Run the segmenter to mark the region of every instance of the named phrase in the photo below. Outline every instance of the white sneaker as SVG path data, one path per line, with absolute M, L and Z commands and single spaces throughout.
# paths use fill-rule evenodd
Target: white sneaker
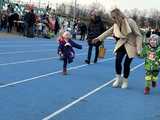
M 121 86 L 122 82 L 121 77 L 120 75 L 116 75 L 116 79 L 112 86 L 112 87 L 116 88 Z
M 122 84 L 121 88 L 123 89 L 127 89 L 128 87 L 128 79 L 124 78 L 122 82 Z

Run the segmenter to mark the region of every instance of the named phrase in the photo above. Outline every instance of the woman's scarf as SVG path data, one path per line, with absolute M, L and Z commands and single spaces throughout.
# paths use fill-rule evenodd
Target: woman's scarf
M 115 37 L 122 38 L 126 38 L 127 35 L 132 32 L 132 31 L 128 22 L 126 18 L 125 18 L 121 26 L 121 30 L 120 32 L 120 27 L 115 23 L 113 26 L 113 33 Z

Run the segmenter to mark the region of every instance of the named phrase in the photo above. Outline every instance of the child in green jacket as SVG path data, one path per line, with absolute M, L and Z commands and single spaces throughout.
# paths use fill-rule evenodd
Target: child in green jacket
M 146 73 L 145 78 L 145 85 L 144 94 L 146 95 L 150 93 L 150 89 L 152 84 L 152 87 L 156 87 L 156 85 L 158 77 L 159 72 L 160 58 L 160 48 L 158 40 L 159 42 L 159 36 L 155 34 L 152 34 L 149 39 L 148 43 L 144 44 L 143 50 L 141 52 L 139 56 L 144 58 L 145 60 L 145 69 Z

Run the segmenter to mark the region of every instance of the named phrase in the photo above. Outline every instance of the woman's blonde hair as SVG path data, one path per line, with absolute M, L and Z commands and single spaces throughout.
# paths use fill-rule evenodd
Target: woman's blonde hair
M 120 22 L 125 18 L 127 17 L 122 13 L 124 12 L 121 12 L 121 10 L 117 8 L 116 8 L 111 11 L 111 15 L 114 14 L 114 19 L 116 19 L 116 21 Z M 113 17 L 113 16 L 112 15 L 112 17 Z M 118 22 L 118 24 L 119 24 L 119 23 Z
M 121 9 L 116 8 L 112 10 L 111 13 L 114 13 L 116 16 L 124 18 L 127 17 L 123 14 L 124 13 L 119 10 Z

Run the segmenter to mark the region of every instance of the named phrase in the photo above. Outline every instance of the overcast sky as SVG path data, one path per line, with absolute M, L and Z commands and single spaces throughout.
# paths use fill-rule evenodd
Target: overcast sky
M 77 4 L 85 5 L 89 5 L 93 3 L 93 2 L 97 2 L 103 4 L 103 5 L 106 10 L 110 10 L 116 6 L 117 7 L 123 10 L 126 9 L 130 9 L 137 8 L 141 10 L 144 9 L 148 9 L 155 8 L 160 10 L 160 0 L 77 0 Z M 44 6 L 49 3 L 50 5 L 55 7 L 57 2 L 57 4 L 65 3 L 68 3 L 74 5 L 74 1 L 76 0 L 18 0 L 19 1 L 31 2 L 29 1 L 34 2 L 40 3 L 38 2 L 44 3 Z M 14 0 L 16 1 L 18 1 L 16 0 Z
M 77 3 L 80 4 L 84 5 L 88 4 L 88 5 L 92 3 L 97 1 L 98 2 L 104 5 L 104 6 L 107 10 L 112 8 L 116 6 L 121 9 L 131 9 L 135 8 L 142 9 L 148 9 L 155 8 L 160 10 L 160 0 L 77 0 Z M 76 0 L 50 0 L 50 2 L 55 3 L 63 3 L 61 2 L 68 3 L 72 3 Z

